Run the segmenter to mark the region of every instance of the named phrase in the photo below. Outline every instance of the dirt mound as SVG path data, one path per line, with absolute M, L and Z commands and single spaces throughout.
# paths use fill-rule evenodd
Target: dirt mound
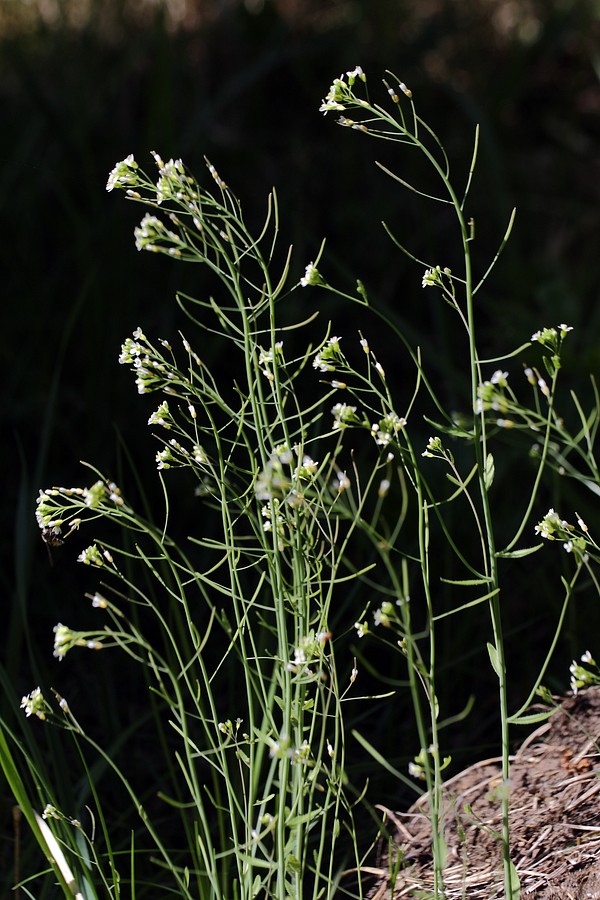
M 522 900 L 600 900 L 600 688 L 591 688 L 564 701 L 552 718 L 527 739 L 512 760 L 510 781 L 511 799 L 511 856 L 520 878 Z M 444 787 L 445 831 L 447 846 L 446 899 L 497 900 L 503 898 L 500 806 L 501 770 L 498 759 L 479 762 L 447 782 Z M 427 817 L 427 800 L 424 796 L 406 814 L 388 812 L 388 829 L 395 834 L 394 854 L 400 850 L 404 861 L 392 892 L 387 848 L 371 871 L 377 882 L 367 895 L 370 900 L 395 900 L 412 897 L 426 898 L 433 895 L 431 841 Z

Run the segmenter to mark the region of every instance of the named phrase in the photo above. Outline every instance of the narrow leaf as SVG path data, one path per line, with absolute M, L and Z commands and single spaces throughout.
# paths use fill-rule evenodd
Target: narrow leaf
M 459 580 L 450 579 L 441 577 L 440 581 L 444 583 L 462 586 L 472 586 L 490 583 L 492 579 L 483 577 L 479 578 Z
M 493 455 L 490 453 L 488 453 L 485 463 L 484 480 L 485 487 L 488 492 L 493 483 L 495 472 L 495 467 Z
M 543 712 L 521 716 L 513 717 L 508 717 L 508 723 L 518 725 L 527 725 L 534 724 L 538 722 L 542 722 L 550 718 L 554 714 L 554 710 L 549 710 Z
M 510 871 L 510 900 L 520 900 L 520 880 L 516 868 L 510 859 L 508 863 Z
M 538 551 L 544 544 L 541 543 L 532 547 L 519 549 L 514 551 L 500 551 L 496 553 L 496 558 L 513 559 L 521 558 L 532 554 Z
M 497 649 L 490 643 L 488 641 L 487 647 L 491 663 L 494 670 L 499 678 L 501 674 L 501 670 L 498 653 Z

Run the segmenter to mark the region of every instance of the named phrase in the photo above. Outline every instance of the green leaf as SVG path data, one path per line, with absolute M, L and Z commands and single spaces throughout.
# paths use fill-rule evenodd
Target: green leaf
M 494 670 L 496 674 L 500 677 L 501 673 L 501 668 L 497 649 L 490 643 L 488 641 L 487 647 L 491 663 Z
M 489 583 L 493 580 L 490 578 L 480 578 L 459 580 L 449 579 L 441 577 L 440 580 L 441 582 L 454 585 L 465 586 L 473 586 Z
M 510 859 L 508 863 L 510 871 L 510 900 L 520 900 L 520 880 L 516 868 Z
M 464 610 L 477 605 L 491 598 L 499 593 L 500 588 L 495 588 L 483 596 L 481 596 L 474 600 L 466 603 L 456 608 L 433 617 L 433 621 L 436 622 L 449 616 L 454 615 Z
M 293 874 L 300 874 L 302 870 L 301 864 L 297 857 L 292 854 L 288 854 L 285 863 L 286 867 L 286 871 L 290 872 Z
M 527 725 L 534 724 L 538 722 L 542 722 L 547 720 L 554 714 L 555 710 L 549 710 L 538 713 L 508 718 L 508 723 L 518 725 Z
M 495 472 L 495 468 L 494 459 L 491 453 L 488 453 L 485 461 L 484 482 L 487 491 L 491 488 L 494 478 Z
M 496 558 L 514 559 L 521 558 L 532 554 L 538 551 L 543 546 L 543 542 L 532 547 L 519 549 L 514 551 L 500 551 L 496 553 Z

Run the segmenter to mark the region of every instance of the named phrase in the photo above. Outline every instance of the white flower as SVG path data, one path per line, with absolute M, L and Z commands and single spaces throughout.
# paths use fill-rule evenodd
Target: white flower
M 45 713 L 48 708 L 43 696 L 40 688 L 38 687 L 29 694 L 23 697 L 20 704 L 20 708 L 24 709 L 26 717 L 30 717 L 31 715 L 35 715 L 43 721 L 46 717 Z
M 168 429 L 172 426 L 168 420 L 171 419 L 169 407 L 167 401 L 163 401 L 155 412 L 150 417 L 148 420 L 148 425 L 160 425 L 165 428 Z
M 125 159 L 115 165 L 108 177 L 106 189 L 109 192 L 116 188 L 122 188 L 128 185 L 136 185 L 138 181 L 137 171 L 138 166 L 134 159 L 133 154 L 129 154 Z
M 364 72 L 360 66 L 356 66 L 353 70 L 346 72 L 348 79 L 350 85 L 352 85 L 356 78 L 360 78 L 362 81 L 366 82 L 366 76 Z
M 362 622 L 355 622 L 354 626 L 357 632 L 357 636 L 360 638 L 364 637 L 365 635 L 369 633 L 369 627 L 368 622 L 364 621 Z
M 409 762 L 408 767 L 408 771 L 411 776 L 417 779 L 421 780 L 425 780 L 425 772 L 422 766 L 418 764 L 413 762 Z
M 333 487 L 340 493 L 342 493 L 349 488 L 351 484 L 350 480 L 345 472 L 339 471 L 336 474 L 336 478 L 333 483 Z
M 378 492 L 379 497 L 384 498 L 388 494 L 390 487 L 390 483 L 389 479 L 383 479 L 380 483 L 379 487 Z
M 442 285 L 441 270 L 438 265 L 434 268 L 426 269 L 422 278 L 422 286 L 423 288 L 431 286 Z
M 323 283 L 323 280 L 318 270 L 313 262 L 310 262 L 306 267 L 304 276 L 300 280 L 301 287 L 305 287 L 310 285 L 315 286 Z

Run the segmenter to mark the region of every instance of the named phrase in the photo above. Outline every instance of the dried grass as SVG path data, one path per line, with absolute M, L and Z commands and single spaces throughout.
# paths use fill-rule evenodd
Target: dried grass
M 512 760 L 510 781 L 511 799 L 511 857 L 520 878 L 522 900 L 600 900 L 600 688 L 592 688 L 564 701 L 550 720 L 528 737 Z M 504 896 L 502 871 L 500 802 L 501 770 L 499 758 L 480 761 L 448 781 L 444 787 L 444 811 L 447 852 L 445 883 L 447 900 L 501 900 Z M 394 835 L 393 853 L 401 852 L 403 863 L 392 894 L 390 885 L 389 848 L 380 848 L 379 859 L 368 870 L 375 882 L 367 895 L 370 900 L 397 900 L 401 898 L 433 896 L 431 843 L 427 809 L 427 796 L 423 796 L 406 814 L 385 810 L 388 828 Z

